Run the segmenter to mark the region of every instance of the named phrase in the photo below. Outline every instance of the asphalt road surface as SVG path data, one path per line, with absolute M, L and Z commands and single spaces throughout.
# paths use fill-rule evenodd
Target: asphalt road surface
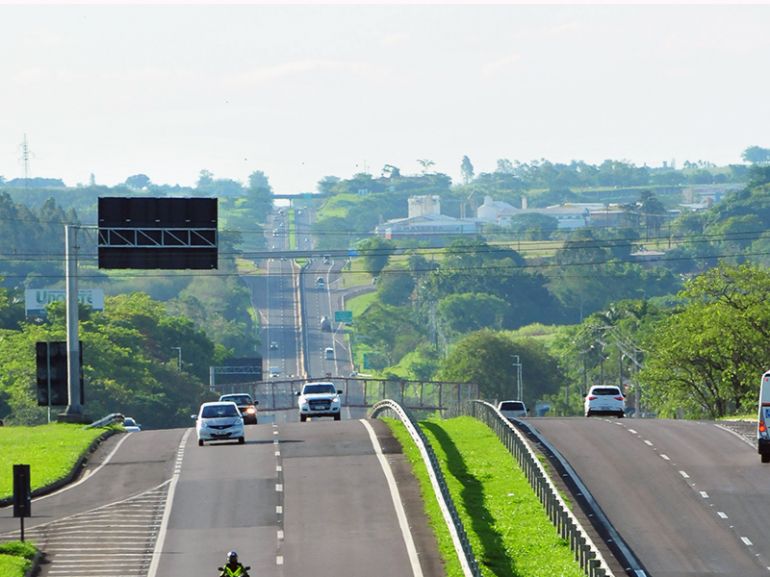
M 564 456 L 580 476 L 620 534 L 654 577 L 742 577 L 767 576 L 770 570 L 770 469 L 761 465 L 755 448 L 737 435 L 711 423 L 690 421 L 600 418 L 543 418 L 529 420 Z
M 61 492 L 32 502 L 33 517 L 26 522 L 27 536 L 39 544 L 48 556 L 40 571 L 43 577 L 97 577 L 187 575 L 213 575 L 229 550 L 236 549 L 244 562 L 252 566 L 252 574 L 262 577 L 312 574 L 321 577 L 417 575 L 411 561 L 417 558 L 422 576 L 435 577 L 443 574 L 435 541 L 424 514 L 419 488 L 399 448 L 384 424 L 376 420 L 366 422 L 374 430 L 395 478 L 405 514 L 401 523 L 385 474 L 367 426 L 360 421 L 311 420 L 307 423 L 267 424 L 246 427 L 246 444 L 216 443 L 198 447 L 192 428 L 116 435 L 93 455 L 86 480 Z M 12 519 L 12 507 L 0 508 L 0 540 L 18 538 L 19 519 Z M 405 538 L 401 527 L 405 525 L 411 529 Z

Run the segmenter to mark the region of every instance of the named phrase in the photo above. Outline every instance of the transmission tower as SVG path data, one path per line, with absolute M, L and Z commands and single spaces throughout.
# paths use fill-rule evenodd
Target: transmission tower
M 27 136 L 25 132 L 22 145 L 21 146 L 21 158 L 23 165 L 24 181 L 24 185 L 26 189 L 29 177 L 29 162 L 31 154 L 29 148 L 27 140 Z

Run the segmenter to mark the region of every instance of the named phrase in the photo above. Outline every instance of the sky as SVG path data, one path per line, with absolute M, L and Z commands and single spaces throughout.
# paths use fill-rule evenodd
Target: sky
M 770 5 L 476 4 L 350 4 L 263 5 L 137 4 L 120 5 L 0 4 L 0 174 L 7 179 L 24 177 L 22 146 L 26 134 L 29 177 L 62 178 L 70 187 L 90 180 L 112 186 L 135 174 L 146 174 L 156 184 L 194 185 L 201 170 L 246 183 L 250 173 L 261 169 L 277 193 L 311 192 L 325 175 L 346 178 L 363 171 L 378 177 L 386 164 L 398 166 L 403 174 L 420 174 L 424 159 L 459 183 L 462 156 L 468 155 L 477 173 L 494 171 L 498 159 L 602 162 L 606 158 L 659 167 L 663 162 L 708 161 L 720 165 L 741 162 L 741 152 L 752 144 L 770 148 Z

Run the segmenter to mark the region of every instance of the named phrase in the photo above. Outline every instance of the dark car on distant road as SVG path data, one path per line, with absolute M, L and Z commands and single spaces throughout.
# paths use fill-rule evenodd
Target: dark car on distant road
M 254 401 L 250 395 L 246 393 L 234 393 L 220 396 L 219 401 L 227 401 L 234 402 L 237 406 L 243 418 L 245 424 L 257 424 L 258 420 L 257 415 L 257 407 L 258 401 Z

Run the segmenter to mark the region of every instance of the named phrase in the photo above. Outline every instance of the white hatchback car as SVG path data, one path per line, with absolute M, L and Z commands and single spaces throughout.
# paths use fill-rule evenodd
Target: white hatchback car
M 609 414 L 617 416 L 619 418 L 623 418 L 625 413 L 625 399 L 621 391 L 617 386 L 596 385 L 591 387 L 585 398 L 584 405 L 585 417 L 601 414 Z
M 199 446 L 203 446 L 205 441 L 230 440 L 237 440 L 239 444 L 245 443 L 245 430 L 243 418 L 237 405 L 231 401 L 222 402 L 207 402 L 202 404 L 197 416 L 193 416 L 196 420 L 196 430 Z

